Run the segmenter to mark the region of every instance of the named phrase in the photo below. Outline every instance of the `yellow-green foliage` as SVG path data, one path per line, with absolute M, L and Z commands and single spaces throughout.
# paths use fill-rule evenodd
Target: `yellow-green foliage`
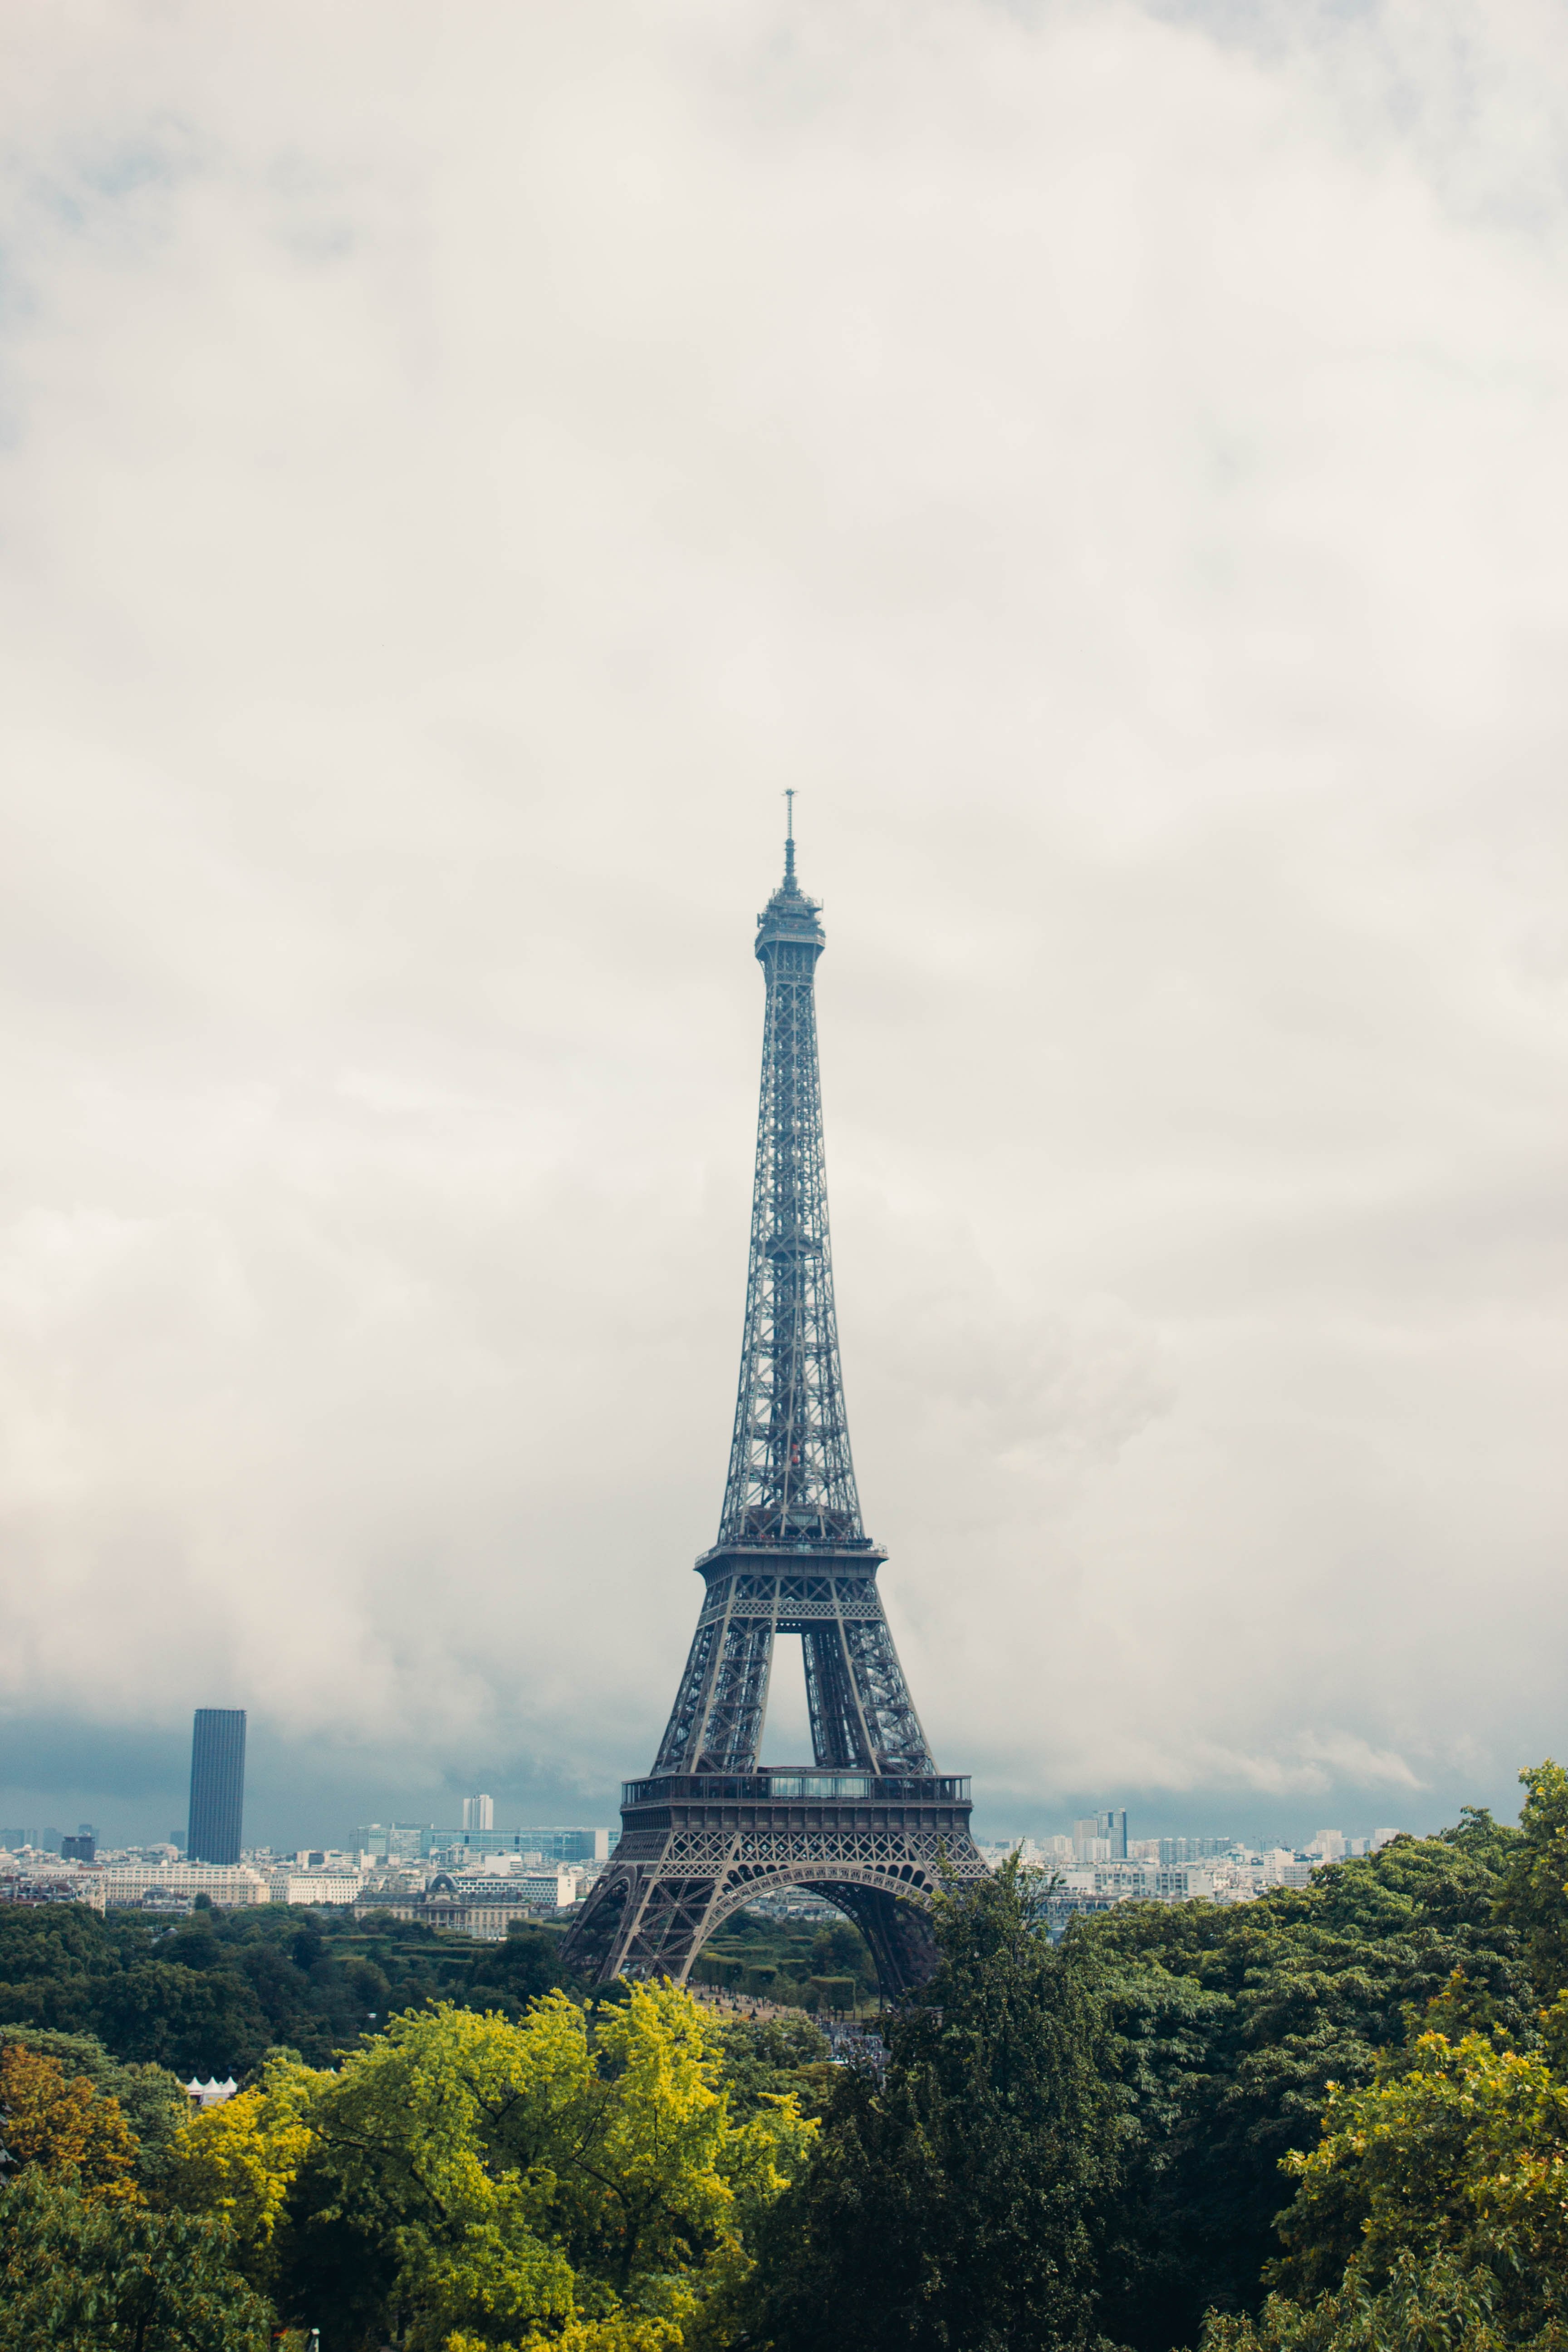
M 1568 2275 L 1568 2084 L 1552 2072 L 1542 2055 L 1497 2048 L 1489 2037 L 1472 2032 L 1457 2042 L 1432 2032 L 1419 2037 L 1403 2067 L 1359 2091 L 1334 2090 L 1326 2107 L 1320 2146 L 1286 2160 L 1300 2186 L 1282 2234 L 1301 2251 L 1284 2268 L 1307 2286 L 1329 2283 L 1313 2277 L 1306 2248 L 1342 2242 L 1347 2219 L 1359 2223 L 1360 2254 L 1374 2272 L 1391 2269 L 1397 2253 L 1453 2253 L 1469 2262 L 1507 2249 L 1507 2261 L 1551 2266 Z
M 1331 2091 L 1318 2147 L 1285 2159 L 1299 2186 L 1279 2229 L 1289 2251 L 1274 2275 L 1288 2293 L 1270 2295 L 1258 2324 L 1212 2321 L 1205 2338 L 1206 2352 L 1253 2352 L 1253 2347 L 1331 2352 L 1405 2343 L 1471 2352 L 1527 2344 L 1543 2352 L 1568 2346 L 1568 2083 L 1551 2062 L 1568 2039 L 1568 2002 L 1561 1999 L 1544 2017 L 1545 2051 L 1517 2052 L 1487 2034 L 1427 2032 L 1388 2060 L 1372 2085 Z M 1456 2006 L 1453 1989 L 1435 2009 Z
M 253 2251 L 269 2247 L 289 2191 L 312 2143 L 309 2115 L 315 2096 L 332 2078 L 284 2057 L 268 2060 L 260 2084 L 193 2117 L 176 2137 L 166 2190 L 172 2201 L 188 2209 L 223 2213 L 232 2221 L 241 2241 Z
M 686 2339 L 678 2322 L 624 2310 L 612 2316 L 591 2320 L 572 2319 L 546 2333 L 531 2332 L 512 2347 L 498 2347 L 494 2340 L 458 2331 L 445 2337 L 440 2352 L 679 2352 Z
M 814 2132 L 791 2098 L 773 2099 L 739 2125 L 718 2082 L 720 2042 L 699 2004 L 671 1986 L 638 1987 L 594 2021 L 563 1993 L 545 1995 L 520 2023 L 447 2006 L 400 2017 L 333 2074 L 280 2062 L 258 2086 L 191 2125 L 182 2137 L 177 2194 L 184 2203 L 228 2214 L 253 2258 L 263 2253 L 300 2172 L 318 2221 L 349 2221 L 391 2257 L 414 2352 L 467 2352 L 549 2342 L 559 2352 L 668 2352 L 682 2344 L 710 2294 L 744 2272 L 747 2225 L 792 2178 Z

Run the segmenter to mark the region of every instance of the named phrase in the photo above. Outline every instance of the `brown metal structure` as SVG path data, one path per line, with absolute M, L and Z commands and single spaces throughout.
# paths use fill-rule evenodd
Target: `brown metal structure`
M 759 918 L 755 951 L 766 979 L 763 1051 L 744 1335 L 728 1480 L 717 1543 L 696 1562 L 706 1590 L 688 1661 L 651 1776 L 624 1785 L 621 1842 L 568 1937 L 564 1958 L 592 1978 L 687 1976 L 701 1946 L 726 1917 L 768 1889 L 808 1887 L 842 1909 L 868 1937 L 885 1992 L 898 1994 L 928 1975 L 935 1956 L 926 1911 L 937 1885 L 984 1874 L 971 1835 L 969 1781 L 938 1775 L 902 1673 L 875 1580 L 886 1554 L 864 1535 L 845 1412 L 830 1255 L 815 1005 L 815 969 L 825 944 L 818 907 L 797 886 L 792 823 L 783 882 Z M 758 1762 L 776 1634 L 802 1635 L 815 1764 L 768 1769 Z

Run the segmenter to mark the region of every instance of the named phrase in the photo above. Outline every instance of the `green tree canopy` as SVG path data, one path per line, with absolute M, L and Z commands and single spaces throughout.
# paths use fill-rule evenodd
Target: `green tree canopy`
M 734 2286 L 761 2214 L 804 2163 L 812 2129 L 789 2095 L 758 2095 L 744 2114 L 732 2114 L 718 2036 L 695 2000 L 668 1986 L 637 1987 L 592 2015 L 561 1991 L 545 1994 L 519 2023 L 447 2005 L 399 2017 L 332 2074 L 275 2059 L 258 2086 L 188 2126 L 173 2192 L 184 2201 L 233 2218 L 249 2272 L 303 2323 L 332 2318 L 349 2343 L 377 2328 L 405 2330 L 413 2352 L 531 2342 L 536 2331 L 608 2330 L 605 2342 L 673 2346 L 715 2291 Z
M 1488 2352 L 1498 2347 L 1568 2347 L 1568 2082 L 1554 2068 L 1555 2051 L 1568 2045 L 1568 2000 L 1548 2020 L 1542 2047 L 1525 2053 L 1506 2046 L 1496 2032 L 1449 2037 L 1434 2030 L 1383 2057 L 1371 2084 L 1331 2091 L 1318 2146 L 1286 2160 L 1298 2189 L 1279 2225 L 1286 2252 L 1269 2273 L 1280 2291 L 1269 2296 L 1257 2327 L 1213 2324 L 1205 2337 L 1208 2352 L 1249 2352 L 1252 2345 L 1350 2352 L 1364 2344 L 1452 2344 Z
M 1521 1935 L 1541 2000 L 1551 2002 L 1568 1984 L 1568 1771 L 1550 1759 L 1520 1775 L 1527 1790 L 1519 1832 L 1503 1871 L 1496 1906 L 1498 1918 L 1513 1926 Z
M 189 2104 L 182 2084 L 174 2074 L 154 2064 L 132 2063 L 114 2059 L 93 2035 L 66 2033 L 47 2028 L 0 2025 L 0 2051 L 14 2044 L 58 2061 L 68 2080 L 87 2082 L 95 2092 L 116 2102 L 136 2142 L 135 2174 L 144 2189 L 160 2179 L 175 2137 L 189 2117 Z
M 1323 1870 L 1310 1886 L 1234 1906 L 1128 1904 L 1071 1928 L 1105 2001 L 1130 2123 L 1121 2188 L 1105 2226 L 1118 2252 L 1106 2266 L 1105 2326 L 1120 2341 L 1145 2352 L 1194 2340 L 1207 2307 L 1240 2312 L 1257 2304 L 1263 2265 L 1279 2251 L 1273 2223 L 1289 2192 L 1281 2160 L 1315 2144 L 1331 2085 L 1371 2083 L 1383 2053 L 1401 2047 L 1459 1971 L 1469 2001 L 1517 2043 L 1533 2034 L 1538 1999 L 1513 1927 L 1497 1916 L 1497 1895 L 1519 1837 L 1473 1811 L 1453 1831 L 1429 1840 L 1399 1839 L 1378 1853 Z
M 0 2192 L 0 2352 L 268 2352 L 272 2315 L 269 2307 L 230 2268 L 228 2226 L 220 2221 L 105 2202 L 31 2168 Z
M 887 2073 L 845 2068 L 826 2113 L 821 2143 L 805 2177 L 779 2200 L 763 2225 L 759 2266 L 739 2297 L 738 2315 L 749 2339 L 790 2352 L 1017 2352 L 1025 2347 L 1083 2346 L 1096 2341 L 1096 2215 L 1114 2179 L 1121 2123 L 1102 2011 L 1079 1954 L 1054 1949 L 1037 1919 L 1038 1888 L 1013 1863 L 988 1882 L 943 1901 L 936 1923 L 942 1961 L 925 2004 L 893 2023 Z

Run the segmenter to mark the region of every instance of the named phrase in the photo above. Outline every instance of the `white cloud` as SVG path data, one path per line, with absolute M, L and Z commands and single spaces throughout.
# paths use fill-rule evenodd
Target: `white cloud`
M 646 1761 L 674 1685 L 721 1481 L 741 1301 L 760 993 L 747 934 L 773 877 L 781 788 L 798 783 L 805 878 L 827 902 L 822 1004 L 840 1307 L 861 1483 L 918 1697 L 944 1758 L 1024 1811 L 1089 1790 L 1506 1793 L 1513 1765 L 1561 1740 L 1563 1187 L 1568 214 L 1557 171 L 1568 68 L 1556 16 L 1523 5 L 1183 14 L 1068 6 L 421 8 L 24 8 L 6 21 L 0 484 L 5 851 L 0 1063 L 14 1141 L 0 1192 L 0 1521 L 7 1538 L 5 1702 L 132 1725 L 177 1721 L 217 1686 L 298 1739 L 331 1733 L 416 1758 L 564 1759 L 593 1787 Z

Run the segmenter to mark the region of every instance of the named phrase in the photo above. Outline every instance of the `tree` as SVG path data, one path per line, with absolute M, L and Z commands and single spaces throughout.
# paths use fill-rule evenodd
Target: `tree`
M 721 2084 L 727 2092 L 731 2116 L 742 2120 L 773 2105 L 782 2095 L 793 2095 L 803 2114 L 817 2116 L 825 2105 L 837 2070 L 830 2064 L 831 2046 L 823 2033 L 803 2014 L 765 2019 L 725 2019 L 717 2028 L 722 2060 Z
M 267 2352 L 272 2314 L 229 2266 L 227 2225 L 210 2219 L 154 2212 L 140 2205 L 107 2204 L 34 2168 L 0 2192 L 0 2352 Z
M 240 1974 L 222 1964 L 199 1968 L 160 1958 L 142 1960 L 104 1986 L 94 2014 L 110 2045 L 126 2057 L 165 2065 L 181 2074 L 242 2074 L 260 2063 L 269 2040 L 266 2021 L 252 1990 Z
M 742 2273 L 758 2218 L 803 2163 L 811 2131 L 793 2096 L 759 2095 L 738 2118 L 721 2083 L 721 2042 L 696 2002 L 667 1985 L 632 1988 L 590 2017 L 561 1991 L 546 1994 L 518 2024 L 450 2005 L 400 2016 L 330 2075 L 279 2059 L 257 2088 L 189 2126 L 175 2189 L 187 2202 L 233 2217 L 249 2275 L 273 2284 L 284 2310 L 315 2325 L 333 2319 L 345 2337 L 396 2327 L 416 2352 L 452 2345 L 515 2346 L 541 2328 L 564 2341 L 654 2352 Z
M 548 1930 L 513 1920 L 503 1943 L 474 1962 L 468 1980 L 470 1995 L 479 1997 L 477 2005 L 492 2007 L 514 2018 L 521 2015 L 530 2002 L 544 1992 L 563 1987 L 568 1979 L 560 1959 L 561 1937 Z
M 1496 1906 L 1497 1916 L 1520 1930 L 1540 1998 L 1549 2003 L 1568 1985 L 1568 1771 L 1550 1759 L 1520 1774 L 1528 1793 L 1521 1811 L 1519 1837 L 1505 1871 Z
M 110 1945 L 103 1920 L 82 1904 L 0 1906 L 0 2017 L 17 2022 L 64 2030 L 79 2030 L 88 2022 L 91 2000 L 90 1971 L 105 1958 Z
M 1318 2147 L 1286 2159 L 1298 2190 L 1279 2225 L 1287 2252 L 1271 2269 L 1279 2292 L 1267 2302 L 1256 2337 L 1216 2325 L 1205 2336 L 1211 2352 L 1244 2352 L 1251 2344 L 1332 2347 L 1405 2342 L 1492 2347 L 1568 2345 L 1568 2084 L 1548 2063 L 1553 2049 L 1568 2042 L 1568 2001 L 1547 2021 L 1547 2053 L 1515 2051 L 1485 2033 L 1421 2033 L 1408 2050 L 1387 2053 L 1372 2084 L 1331 2091 Z
M 416 1923 L 310 1913 L 267 1905 L 195 1913 L 173 1928 L 141 1913 L 95 1914 L 80 1904 L 0 1906 L 0 2018 L 29 2031 L 97 2037 L 110 2058 L 138 2064 L 160 2063 L 181 2074 L 242 2073 L 258 2064 L 268 2047 L 289 2046 L 311 2064 L 327 2065 L 357 2044 L 364 2029 L 398 2011 L 442 2000 L 517 2017 L 532 1995 L 563 1979 L 558 1934 L 532 1927 L 498 1948 L 473 1950 Z M 173 1971 L 149 1977 L 148 1967 Z
M 169 2071 L 154 2064 L 125 2063 L 113 2058 L 95 2037 L 36 2027 L 0 2025 L 0 2046 L 16 2045 L 58 2061 L 68 2079 L 85 2081 L 95 2092 L 116 2102 L 136 2144 L 135 2178 L 144 2190 L 153 2188 L 162 2177 L 176 2138 L 189 2119 L 189 2102 L 181 2082 Z
M 5 2146 L 12 2167 L 37 2167 L 53 2178 L 70 2182 L 94 2200 L 135 2200 L 138 2194 L 133 2179 L 137 2146 L 117 2101 L 96 2093 L 85 2079 L 68 2080 L 58 2060 L 12 2042 L 0 2045 L 0 2105 Z
M 1542 2053 L 1499 2047 L 1489 2036 L 1471 2032 L 1457 2042 L 1433 2031 L 1420 2036 L 1409 2053 L 1392 2053 L 1370 2086 L 1332 2091 L 1324 2114 L 1320 2145 L 1286 2161 L 1299 2189 L 1279 2228 L 1287 2252 L 1273 2272 L 1279 2284 L 1305 2294 L 1333 2286 L 1352 2259 L 1379 2284 L 1400 2255 L 1453 2254 L 1466 2270 L 1495 2268 L 1509 2304 L 1521 2306 L 1527 2332 L 1568 2312 L 1568 2086 Z
M 1451 2256 L 1437 2254 L 1425 2264 L 1402 2252 L 1381 2287 L 1370 2288 L 1360 2263 L 1351 2264 L 1339 2288 L 1307 2307 L 1278 2294 L 1268 2296 L 1258 2319 L 1212 2315 L 1203 2336 L 1204 2352 L 1503 2352 L 1508 2340 L 1495 2322 L 1495 2283 L 1487 2272 L 1467 2272 Z M 1551 2328 L 1531 2340 L 1532 2352 L 1561 2352 L 1566 2339 Z
M 1038 1886 L 1014 1862 L 987 1882 L 943 1900 L 935 1919 L 942 1960 L 926 2003 L 894 2023 L 886 2077 L 860 2069 L 842 2069 L 810 2168 L 763 2221 L 757 2269 L 734 2300 L 749 2340 L 795 2352 L 1021 2352 L 1095 2343 L 1096 2211 L 1114 2179 L 1120 2122 L 1100 2007 L 1078 1954 L 1054 1948 L 1038 1922 Z
M 1114 2062 L 1129 2110 L 1121 2185 L 1105 2224 L 1119 2252 L 1107 2263 L 1103 2324 L 1121 2341 L 1146 2352 L 1195 2340 L 1206 2307 L 1239 2313 L 1258 2304 L 1263 2266 L 1278 2250 L 1273 2221 L 1286 2197 L 1279 2160 L 1315 2144 L 1331 2085 L 1371 2083 L 1384 2054 L 1402 2048 L 1459 1970 L 1470 2008 L 1519 2045 L 1531 2038 L 1538 2001 L 1514 1927 L 1496 1917 L 1497 1895 L 1520 1837 L 1470 1811 L 1458 1828 L 1430 1840 L 1400 1839 L 1378 1853 L 1319 1872 L 1310 1886 L 1235 1906 L 1130 1904 L 1074 1926 L 1068 1937 L 1093 1966 L 1113 2032 Z
M 166 2177 L 166 2195 L 177 2206 L 220 2215 L 232 2225 L 247 2273 L 258 2287 L 272 2284 L 272 2242 L 289 2194 L 311 2147 L 310 2109 L 328 2078 L 306 2067 L 289 2053 L 270 2053 L 258 2084 L 189 2119 L 177 2138 Z

